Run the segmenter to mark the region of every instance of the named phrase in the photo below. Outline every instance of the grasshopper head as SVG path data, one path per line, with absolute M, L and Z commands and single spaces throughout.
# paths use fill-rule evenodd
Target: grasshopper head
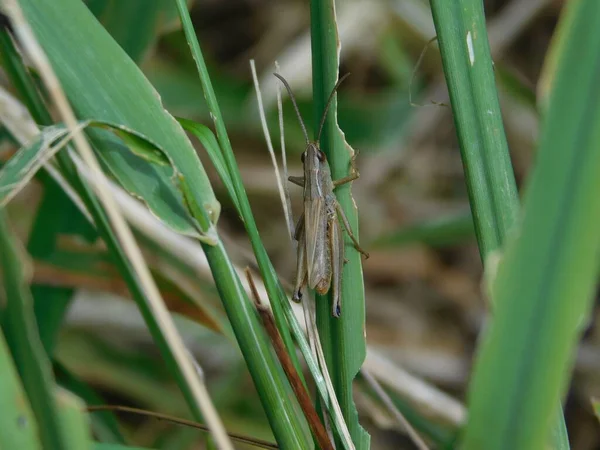
M 325 162 L 326 158 L 325 153 L 321 151 L 316 143 L 309 143 L 306 148 L 306 150 L 302 153 L 301 158 L 302 163 L 305 164 L 309 162 L 316 167 L 321 163 Z

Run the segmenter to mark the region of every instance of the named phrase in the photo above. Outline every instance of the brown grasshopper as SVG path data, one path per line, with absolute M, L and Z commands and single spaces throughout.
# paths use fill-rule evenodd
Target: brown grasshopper
M 296 226 L 294 237 L 298 241 L 296 276 L 292 299 L 298 303 L 302 297 L 302 289 L 306 284 L 322 296 L 332 288 L 332 313 L 335 318 L 341 315 L 341 292 L 342 270 L 344 262 L 344 244 L 341 227 L 338 218 L 338 214 L 356 249 L 368 258 L 368 254 L 362 249 L 353 233 L 348 220 L 334 193 L 334 188 L 357 179 L 359 175 L 355 168 L 354 157 L 351 162 L 352 170 L 351 174 L 333 182 L 326 155 L 319 148 L 320 138 L 328 111 L 335 93 L 341 83 L 349 74 L 342 77 L 332 90 L 322 116 L 316 140 L 310 141 L 307 131 L 289 84 L 281 75 L 274 74 L 285 86 L 291 99 L 306 140 L 306 148 L 301 157 L 304 167 L 304 177 L 288 177 L 289 181 L 304 188 L 304 210 Z

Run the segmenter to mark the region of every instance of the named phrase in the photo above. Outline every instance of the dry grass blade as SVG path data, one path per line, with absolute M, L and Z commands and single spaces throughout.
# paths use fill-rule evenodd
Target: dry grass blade
M 276 91 L 279 127 L 281 152 L 283 176 L 283 180 L 288 180 L 287 157 L 286 152 L 285 141 L 284 122 L 281 91 L 281 86 L 278 82 Z M 293 216 L 291 206 L 291 201 L 288 182 L 283 184 L 285 196 L 286 208 L 290 215 L 291 220 L 288 225 L 290 238 L 293 238 L 294 231 L 293 220 Z M 280 67 L 277 61 L 275 63 L 275 69 L 276 73 L 280 73 Z
M 289 201 L 287 201 L 289 194 L 286 199 L 285 183 L 287 182 L 287 178 L 283 182 L 280 172 L 272 143 L 267 125 L 260 87 L 258 79 L 254 60 L 250 60 L 250 64 L 252 76 L 258 104 L 259 114 L 263 132 L 274 169 L 279 193 L 287 226 L 289 230 L 293 230 L 293 226 L 292 215 Z M 285 155 L 283 148 L 283 132 L 282 135 L 282 151 Z M 281 118 L 279 123 L 282 124 Z
M 365 368 L 361 369 L 361 373 L 366 382 L 377 395 L 391 414 L 404 429 L 412 440 L 416 447 L 420 450 L 429 450 L 429 448 L 411 424 L 395 406 L 390 398 L 377 381 Z
M 176 424 L 190 427 L 205 431 L 209 431 L 208 426 L 196 422 L 160 413 L 137 408 L 119 405 L 96 405 L 86 407 L 86 411 L 90 412 L 103 411 L 115 411 L 146 416 L 169 422 Z M 278 449 L 277 444 L 259 439 L 235 433 L 227 433 L 232 440 L 242 443 L 252 445 L 259 448 L 270 449 Z

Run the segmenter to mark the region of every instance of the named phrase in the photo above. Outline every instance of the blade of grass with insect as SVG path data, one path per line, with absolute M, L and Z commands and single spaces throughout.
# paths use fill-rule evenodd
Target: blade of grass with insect
M 24 388 L 36 418 L 41 442 L 45 448 L 65 449 L 69 448 L 69 440 L 60 423 L 57 404 L 54 395 L 55 384 L 50 365 L 39 337 L 34 317 L 32 300 L 27 281 L 30 275 L 30 264 L 23 257 L 23 250 L 18 248 L 16 238 L 10 231 L 4 209 L 0 208 L 0 261 L 2 265 L 7 301 L 2 319 L 2 328 L 18 372 L 22 379 Z
M 516 221 L 519 208 L 519 201 L 501 114 L 486 29 L 482 2 L 478 0 L 462 0 L 451 2 L 440 0 L 430 0 L 445 75 L 448 86 L 455 125 L 457 131 L 471 208 L 481 256 L 484 262 L 490 252 L 500 247 Z
M 299 348 L 306 362 L 310 372 L 314 380 L 320 396 L 333 422 L 333 426 L 340 437 L 345 449 L 351 449 L 353 445 L 348 430 L 341 413 L 339 406 L 335 397 L 330 396 L 330 389 L 324 375 L 321 372 L 320 366 L 313 354 L 307 341 L 303 331 L 288 301 L 283 301 L 282 304 L 283 313 Z M 180 119 L 180 121 L 187 130 L 196 135 L 206 147 L 208 154 L 216 168 L 223 183 L 226 187 L 231 198 L 236 202 L 237 196 L 233 187 L 233 183 L 227 171 L 222 168 L 224 163 L 221 155 L 218 154 L 211 139 L 207 139 L 207 133 L 213 134 L 204 125 L 198 124 L 190 120 Z M 270 261 L 268 261 L 269 269 L 273 271 Z M 280 289 L 278 295 L 285 295 Z M 282 288 L 278 283 L 278 289 Z M 198 135 L 199 130 L 201 134 Z
M 38 432 L 38 427 L 33 413 L 10 354 L 8 346 L 2 333 L 0 333 L 0 374 L 2 374 L 0 385 L 0 401 L 3 406 L 3 412 L 0 416 L 0 447 L 5 448 L 29 450 L 37 450 L 42 448 Z
M 343 265 L 341 294 L 343 305 L 343 313 L 339 319 L 331 316 L 330 298 L 325 297 L 317 298 L 317 323 L 325 356 L 339 402 L 354 443 L 357 449 L 365 449 L 369 447 L 370 437 L 358 422 L 358 416 L 352 395 L 352 382 L 359 371 L 366 355 L 365 334 L 365 310 L 364 283 L 360 255 L 352 245 L 345 245 L 345 256 L 347 263 Z M 317 121 L 321 118 L 329 95 L 338 78 L 340 45 L 338 37 L 334 0 L 311 0 L 311 44 L 312 52 L 314 115 Z M 320 145 L 328 159 L 333 180 L 340 179 L 348 175 L 354 152 L 345 141 L 344 136 L 337 123 L 337 101 L 334 97 L 322 133 Z M 336 197 L 347 217 L 354 234 L 358 237 L 358 218 L 356 208 L 350 192 L 350 183 L 335 189 Z M 315 126 L 315 132 L 320 127 Z M 349 239 L 344 237 L 345 243 Z
M 464 449 L 520 449 L 544 448 L 550 436 L 555 448 L 567 448 L 562 420 L 556 425 L 555 407 L 564 395 L 574 359 L 574 351 L 591 308 L 599 267 L 600 236 L 597 225 L 600 218 L 600 204 L 597 200 L 600 184 L 597 169 L 600 165 L 600 90 L 597 81 L 600 74 L 600 3 L 594 0 L 575 0 L 566 5 L 553 42 L 557 46 L 550 69 L 555 70 L 549 90 L 548 104 L 543 123 L 536 163 L 527 185 L 524 200 L 524 215 L 519 234 L 509 242 L 491 288 L 494 309 L 493 320 L 485 334 L 470 386 L 470 418 L 464 441 Z
M 35 30 L 43 36 L 41 40 L 48 49 L 63 82 L 73 101 L 77 104 L 79 113 L 91 117 L 104 112 L 112 112 L 121 123 L 133 114 L 138 121 L 143 117 L 150 123 L 154 120 L 160 121 L 161 112 L 140 103 L 128 102 L 129 94 L 134 92 L 137 99 L 147 91 L 146 81 L 142 80 L 141 90 L 136 84 L 140 76 L 137 69 L 130 66 L 123 54 L 100 28 L 83 5 L 72 1 L 62 0 L 35 6 L 28 2 L 22 2 Z M 284 392 L 285 381 L 282 374 L 269 350 L 268 342 L 252 308 L 248 308 L 249 301 L 239 286 L 239 280 L 220 242 L 217 246 L 203 245 L 222 297 L 236 333 L 241 348 L 247 360 L 262 398 L 271 405 L 268 409 L 288 440 L 290 447 L 302 446 L 303 438 L 293 432 L 289 422 L 295 420 L 296 414 L 294 406 Z M 78 26 L 69 29 L 76 35 L 72 37 L 64 33 L 57 33 L 53 24 L 58 13 L 61 18 L 67 17 Z M 218 211 L 213 202 L 200 202 L 204 209 L 204 217 L 197 218 L 206 231 L 210 228 L 209 217 L 214 220 Z M 121 74 L 128 73 L 129 83 L 116 84 L 111 81 L 114 77 L 105 71 L 108 66 L 113 70 L 121 63 L 125 63 L 127 67 L 119 67 Z M 160 347 L 164 350 L 151 314 L 144 307 L 144 299 L 137 296 L 142 311 Z M 93 55 L 88 52 L 90 42 L 99 47 Z M 177 373 L 178 367 L 166 356 L 169 367 Z M 127 87 L 125 92 L 107 92 L 115 86 L 119 88 Z M 79 88 L 81 83 L 89 83 L 90 79 L 99 83 Z M 100 105 L 88 99 L 98 97 Z M 118 246 L 111 249 L 119 255 Z M 209 182 L 206 178 L 195 182 Z M 107 101 L 111 106 L 101 107 Z M 85 49 L 77 46 L 84 43 Z M 184 394 L 189 399 L 184 385 Z M 91 56 L 87 59 L 83 58 L 86 54 Z M 105 59 L 111 63 L 102 64 Z M 195 194 L 202 195 L 201 189 Z M 198 409 L 195 417 L 200 417 Z M 124 271 L 126 276 L 130 269 Z M 135 285 L 135 278 L 131 282 Z

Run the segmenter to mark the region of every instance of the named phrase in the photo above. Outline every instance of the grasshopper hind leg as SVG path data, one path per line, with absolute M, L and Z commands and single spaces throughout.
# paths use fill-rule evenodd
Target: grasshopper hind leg
M 366 251 L 362 249 L 358 241 L 354 235 L 351 228 L 348 220 L 340 204 L 336 202 L 336 210 L 342 221 L 346 230 L 354 245 L 355 249 L 365 256 L 368 260 L 369 255 Z
M 332 299 L 332 315 L 337 318 L 339 318 L 341 314 L 342 278 L 342 273 L 344 262 L 344 245 L 341 227 L 336 216 L 330 219 L 328 233 L 329 231 L 329 240 L 331 259 L 331 263 L 332 277 L 331 281 Z
M 293 294 L 291 299 L 295 302 L 301 302 L 302 298 L 302 289 L 307 283 L 307 267 L 305 246 L 304 219 L 304 215 L 303 213 L 297 224 L 294 237 L 297 242 L 297 260 L 296 273 Z

